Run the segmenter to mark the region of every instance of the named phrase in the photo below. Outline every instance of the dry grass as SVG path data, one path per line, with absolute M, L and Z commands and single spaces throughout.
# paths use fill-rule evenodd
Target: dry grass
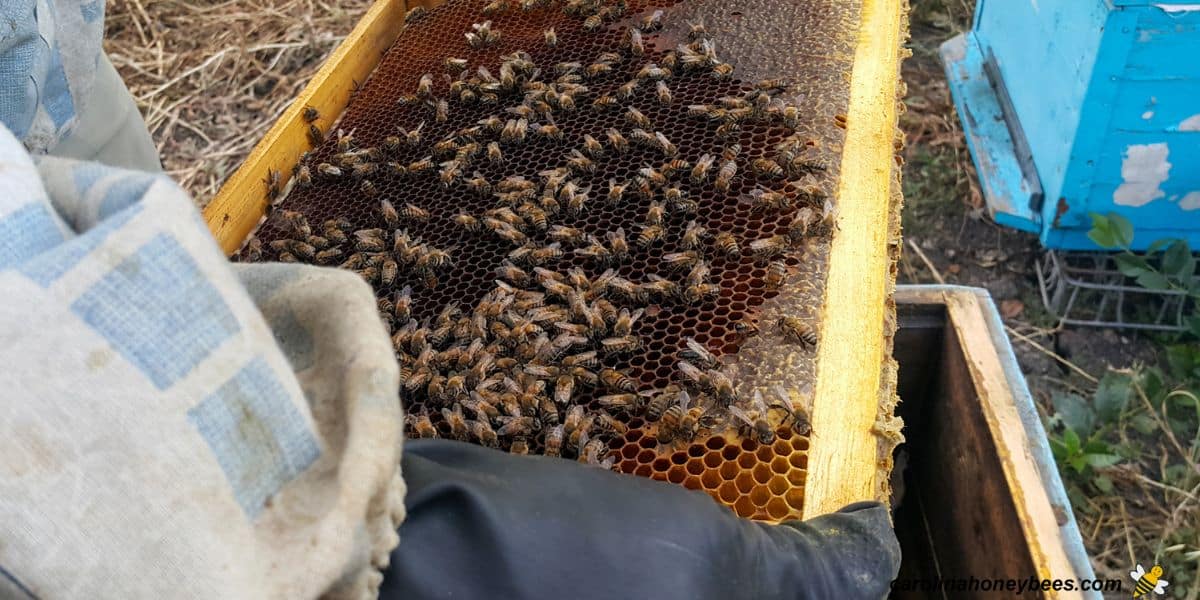
M 169 174 L 195 196 L 199 205 L 205 205 L 301 89 L 336 45 L 348 34 L 372 0 L 230 0 L 222 2 L 159 0 L 113 0 L 108 3 L 106 50 L 137 100 Z

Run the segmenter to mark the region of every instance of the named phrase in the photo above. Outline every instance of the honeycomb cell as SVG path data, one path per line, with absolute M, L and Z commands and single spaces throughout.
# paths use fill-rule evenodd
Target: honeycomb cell
M 733 480 L 738 474 L 742 472 L 742 467 L 734 462 L 724 462 L 719 467 L 719 473 L 722 479 L 727 480 Z
M 749 497 L 752 503 L 757 507 L 764 508 L 768 501 L 772 496 L 768 489 L 764 487 L 756 487 L 750 492 Z
M 737 463 L 738 467 L 744 470 L 754 467 L 758 462 L 754 454 L 750 453 L 743 453 L 738 456 Z
M 789 465 L 794 469 L 802 470 L 807 468 L 807 455 L 802 453 L 794 453 L 788 456 Z
M 698 444 L 694 444 L 689 446 L 687 450 L 687 456 L 694 459 L 703 457 L 705 453 L 705 446 Z
M 791 487 L 788 483 L 786 477 L 780 476 L 777 475 L 771 478 L 767 485 L 770 492 L 776 496 L 783 496 L 786 491 Z
M 718 499 L 727 505 L 731 505 L 741 495 L 734 481 L 726 481 L 721 483 L 717 489 L 717 495 Z
M 705 447 L 711 450 L 721 450 L 726 444 L 725 438 L 718 436 L 714 436 L 705 441 Z
M 653 451 L 644 449 L 636 453 L 636 462 L 643 464 L 649 464 L 653 462 L 656 456 Z M 633 445 L 631 448 L 636 451 L 638 447 Z
M 628 445 L 623 447 L 620 451 L 620 455 L 625 459 L 633 459 L 638 456 L 638 446 L 634 445 Z M 648 462 L 647 460 L 642 462 Z
M 773 473 L 780 474 L 786 474 L 791 468 L 788 457 L 784 456 L 778 456 L 771 460 L 770 467 Z
M 688 455 L 684 452 L 680 451 L 672 454 L 670 458 L 671 463 L 675 465 L 681 465 L 685 464 L 688 460 Z
M 798 437 L 792 440 L 792 446 L 796 451 L 803 452 L 808 450 L 809 444 L 808 440 L 803 437 Z
M 686 476 L 686 470 L 681 466 L 675 465 L 670 467 L 666 474 L 667 480 L 672 483 L 682 483 Z
M 788 506 L 792 508 L 792 514 L 799 514 L 803 509 L 804 492 L 802 488 L 793 488 L 784 493 L 784 499 Z
M 783 497 L 773 497 L 767 501 L 766 508 L 766 512 L 769 517 L 774 520 L 781 520 L 788 516 L 789 512 L 789 506 Z
M 748 494 L 755 486 L 755 481 L 753 476 L 747 472 L 741 472 L 735 476 L 734 482 L 738 491 L 742 494 Z
M 775 456 L 774 452 L 771 446 L 766 446 L 764 445 L 759 447 L 755 453 L 755 455 L 759 462 L 764 463 L 770 463 Z
M 740 515 L 752 515 L 756 512 L 755 507 L 749 496 L 742 495 L 734 503 L 733 508 L 736 513 Z
M 645 477 L 649 477 L 653 474 L 653 470 L 650 465 L 644 464 L 639 464 L 633 469 L 632 473 L 639 476 Z
M 720 467 L 723 461 L 720 453 L 716 452 L 708 452 L 703 457 L 703 464 L 705 468 L 714 472 L 718 468 Z
M 670 460 L 665 458 L 658 458 L 653 461 L 652 466 L 653 470 L 657 472 L 666 472 L 670 468 L 671 464 Z
M 696 475 L 688 475 L 682 482 L 685 487 L 689 489 L 695 490 L 699 490 L 703 488 L 702 482 L 700 477 Z
M 754 481 L 761 485 L 767 484 L 771 477 L 771 470 L 768 465 L 759 463 L 752 468 L 752 474 Z
M 699 475 L 705 471 L 705 466 L 703 462 L 699 460 L 690 460 L 686 465 L 686 471 L 690 474 L 695 475 Z

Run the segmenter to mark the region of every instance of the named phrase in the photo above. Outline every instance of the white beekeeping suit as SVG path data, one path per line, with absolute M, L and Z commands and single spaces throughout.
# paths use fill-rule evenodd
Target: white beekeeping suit
M 373 598 L 403 517 L 404 486 L 399 470 L 401 427 L 398 368 L 370 286 L 350 272 L 295 265 L 231 265 L 214 242 L 190 197 L 157 170 L 157 160 L 133 102 L 99 49 L 104 2 L 0 0 L 0 224 L 0 598 Z M 59 157 L 93 157 L 108 164 Z

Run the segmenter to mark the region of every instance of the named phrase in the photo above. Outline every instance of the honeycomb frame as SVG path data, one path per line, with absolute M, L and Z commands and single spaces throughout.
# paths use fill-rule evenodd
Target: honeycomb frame
M 790 429 L 781 427 L 776 430 L 777 439 L 774 445 L 764 446 L 731 433 L 724 433 L 702 438 L 682 450 L 658 445 L 648 449 L 647 441 L 653 439 L 653 426 L 645 428 L 634 417 L 629 424 L 634 427 L 624 440 L 614 440 L 611 445 L 620 470 L 665 480 L 706 491 L 744 516 L 772 521 L 803 515 L 804 486 L 807 479 L 809 440 L 793 435 Z M 762 282 L 762 267 L 750 266 L 744 275 L 752 281 Z M 716 352 L 728 352 L 736 341 L 709 347 Z M 660 368 L 644 369 L 640 378 L 646 384 L 652 370 L 659 377 Z M 803 261 L 798 257 L 791 257 L 789 263 L 795 270 Z M 729 306 L 741 301 L 733 298 L 744 291 L 729 293 Z M 342 122 L 353 116 L 355 106 L 353 101 Z M 682 323 L 698 317 L 684 311 Z M 815 290 L 816 304 L 821 302 L 820 290 Z M 748 384 L 739 377 L 739 391 Z M 794 286 L 797 279 L 794 273 L 789 282 Z M 369 80 L 362 89 L 367 91 L 372 84 Z M 724 324 L 735 321 L 727 315 Z M 209 210 L 210 223 L 216 213 Z M 749 313 L 752 307 L 747 306 L 743 313 Z M 731 465 L 739 466 L 736 474 Z M 767 339 L 766 335 L 751 339 Z M 832 153 L 841 150 L 835 146 Z M 497 48 L 496 55 L 504 52 Z

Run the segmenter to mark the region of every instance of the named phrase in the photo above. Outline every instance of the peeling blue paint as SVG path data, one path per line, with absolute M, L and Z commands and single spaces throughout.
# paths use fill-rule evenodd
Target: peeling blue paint
M 1039 233 L 1044 246 L 1063 249 L 1095 249 L 1085 235 L 1090 226 L 1089 212 L 1119 212 L 1132 220 L 1138 231 L 1134 244 L 1144 246 L 1161 237 L 1181 237 L 1200 248 L 1200 69 L 1194 57 L 1200 56 L 1200 3 L 1195 0 L 979 0 L 973 30 L 942 47 L 950 84 L 990 210 L 998 223 Z M 1013 146 L 1004 127 L 978 120 L 979 114 L 995 115 L 996 93 L 973 64 L 988 54 L 994 56 L 1006 91 L 1033 156 L 1033 164 L 1046 198 L 1032 215 L 1020 208 L 1027 203 L 1009 165 L 1016 163 Z

